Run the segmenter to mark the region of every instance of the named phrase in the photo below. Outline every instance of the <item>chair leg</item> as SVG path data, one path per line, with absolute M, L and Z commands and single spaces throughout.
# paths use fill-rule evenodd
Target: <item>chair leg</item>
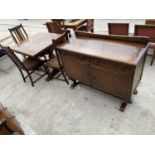
M 91 32 L 94 33 L 94 28 L 93 29 L 92 27 Z
M 67 84 L 69 84 L 69 83 L 65 74 L 62 68 L 61 70 L 62 74 Z
M 22 76 L 24 82 L 26 82 L 26 80 L 22 71 L 19 69 L 20 72 Z
M 34 83 L 30 74 L 29 72 L 28 75 L 28 76 L 31 82 L 32 87 L 34 87 Z
M 155 51 L 154 49 L 153 53 L 150 65 L 153 65 L 153 63 L 155 56 Z
M 50 73 L 50 71 L 47 65 L 43 65 L 44 68 L 48 76 Z

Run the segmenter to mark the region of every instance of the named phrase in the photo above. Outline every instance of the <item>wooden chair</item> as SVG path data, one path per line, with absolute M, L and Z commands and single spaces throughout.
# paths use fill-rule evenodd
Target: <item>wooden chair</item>
M 108 29 L 110 36 L 111 34 L 114 35 L 128 35 L 129 33 L 129 24 L 127 23 L 108 23 Z
M 53 76 L 49 69 L 51 68 L 57 70 L 57 72 L 61 72 L 60 73 L 56 78 L 56 79 L 62 74 L 64 78 L 64 79 L 68 85 L 69 83 L 65 74 L 64 71 L 62 63 L 57 49 L 56 50 L 56 46 L 67 41 L 69 41 L 69 37 L 67 36 L 69 36 L 68 32 L 66 32 L 62 34 L 62 36 L 55 40 L 52 40 L 53 44 L 53 48 L 54 48 L 56 53 L 56 57 L 52 58 L 51 59 L 47 61 L 46 65 L 48 69 L 48 78 L 47 80 L 53 79 Z
M 63 31 L 67 30 L 65 27 L 65 19 L 51 19 L 52 22 L 58 25 L 61 29 Z
M 61 27 L 57 22 L 59 21 L 56 22 L 54 19 L 55 22 L 47 22 L 43 25 L 46 25 L 48 32 L 51 33 L 63 34 L 65 32 L 70 35 L 68 36 L 71 37 L 70 32 L 70 30 L 66 30 L 61 28 Z M 49 54 L 50 52 L 49 57 L 53 57 L 54 55 L 53 54 L 53 50 L 55 49 L 51 48 L 53 49 L 49 49 Z
M 147 19 L 145 22 L 146 25 L 155 25 L 155 20 L 153 19 Z
M 9 30 L 13 39 L 14 40 L 16 44 L 20 44 L 28 39 L 28 36 L 23 26 L 22 25 L 22 24 L 19 25 L 12 28 L 9 28 Z M 41 55 L 40 56 L 41 59 L 43 56 L 45 62 L 47 59 L 45 55 L 46 54 L 48 53 L 48 51 L 46 52 L 46 51 Z M 25 58 L 27 57 L 23 56 L 25 60 Z
M 6 56 L 6 54 L 4 50 L 0 48 L 0 58 L 4 56 L 5 54 Z
M 54 22 L 47 22 L 44 24 L 42 24 L 46 26 L 49 33 L 53 33 L 62 34 L 64 32 L 60 26 L 59 27 L 58 23 Z M 53 53 L 53 50 L 55 49 L 52 48 L 48 49 L 49 57 L 49 58 L 54 57 L 55 57 Z
M 92 32 L 93 34 L 94 30 L 94 19 L 88 19 L 86 24 L 84 24 L 78 27 L 77 30 L 82 31 Z
M 19 25 L 12 28 L 9 28 L 9 30 L 13 39 L 17 45 L 18 44 L 19 44 L 24 41 L 28 39 L 28 36 L 23 26 L 22 25 L 22 24 Z
M 45 24 L 49 33 L 53 33 L 62 34 L 64 31 L 62 29 L 57 23 L 53 22 L 46 22 Z
M 155 58 L 155 25 L 135 25 L 134 34 L 136 36 L 144 36 L 149 37 L 149 47 L 153 49 L 154 49 L 150 65 L 152 65 Z
M 3 107 L 3 106 L 0 102 L 0 135 L 15 135 L 19 134 L 23 135 L 24 133 L 24 132 L 21 128 L 19 123 L 18 122 L 15 118 L 15 115 L 14 117 L 10 111 L 9 112 L 7 108 Z
M 45 66 L 44 67 L 44 62 L 38 59 L 28 58 L 24 59 L 23 62 L 16 56 L 13 50 L 12 51 L 10 47 L 5 47 L 1 45 L 0 45 L 2 49 L 4 49 L 6 53 L 14 63 L 20 72 L 22 76 L 24 82 L 26 82 L 26 78 L 27 80 L 28 76 L 31 82 L 32 87 L 34 87 L 34 83 L 44 76 L 46 73 L 47 75 L 47 70 Z M 44 73 L 37 78 L 38 79 L 33 80 L 31 74 L 38 70 L 41 66 L 43 66 L 45 70 L 45 73 Z M 23 72 L 24 71 L 28 74 L 25 76 Z

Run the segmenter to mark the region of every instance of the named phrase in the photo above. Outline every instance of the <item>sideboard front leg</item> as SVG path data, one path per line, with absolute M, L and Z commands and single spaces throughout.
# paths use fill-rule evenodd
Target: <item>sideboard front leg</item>
M 72 80 L 73 82 L 70 87 L 72 89 L 76 87 L 79 83 L 78 81 L 74 80 Z
M 133 103 L 133 99 L 130 99 L 128 103 L 131 104 Z
M 124 112 L 128 103 L 126 101 L 122 103 L 119 110 L 122 112 Z
M 133 92 L 133 94 L 137 95 L 138 94 L 138 90 L 136 88 Z

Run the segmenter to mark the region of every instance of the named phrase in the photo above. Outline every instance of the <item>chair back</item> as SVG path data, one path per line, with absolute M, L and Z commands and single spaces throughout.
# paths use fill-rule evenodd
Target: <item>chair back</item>
M 151 42 L 155 42 L 155 25 L 135 25 L 134 34 L 136 36 L 142 36 L 149 37 L 149 41 Z
M 28 39 L 28 36 L 23 26 L 22 25 L 22 24 L 19 25 L 15 27 L 11 28 L 9 28 L 9 32 L 10 31 L 12 37 L 16 44 L 20 44 L 22 42 Z
M 94 30 L 94 19 L 88 19 L 87 22 L 87 32 L 93 32 Z
M 49 33 L 53 33 L 62 34 L 63 32 L 60 26 L 57 24 L 53 22 L 46 22 L 45 24 L 47 28 Z
M 62 62 L 61 64 L 61 60 L 58 52 L 56 48 L 58 44 L 59 45 L 63 43 L 68 42 L 69 44 L 69 33 L 71 32 L 66 31 L 68 32 L 64 32 L 59 38 L 55 39 L 52 40 L 54 50 L 55 48 L 56 50 L 55 49 L 58 60 L 59 65 L 61 66 Z
M 18 69 L 22 69 L 27 70 L 23 63 L 21 62 L 19 58 L 15 55 L 13 50 L 9 47 L 5 47 L 1 45 L 0 44 L 1 47 L 6 53 L 14 63 L 18 68 Z
M 62 31 L 66 30 L 65 25 L 65 20 L 63 19 L 52 19 L 53 23 L 57 24 L 62 30 Z
M 108 28 L 109 34 L 116 35 L 128 35 L 129 33 L 129 24 L 127 23 L 108 23 Z
M 53 46 L 55 49 L 56 47 L 56 46 L 65 42 L 69 42 L 69 33 L 71 32 L 67 31 L 63 33 L 59 38 L 55 39 L 52 40 Z
M 145 21 L 145 24 L 148 25 L 155 25 L 155 20 L 153 19 L 149 19 Z

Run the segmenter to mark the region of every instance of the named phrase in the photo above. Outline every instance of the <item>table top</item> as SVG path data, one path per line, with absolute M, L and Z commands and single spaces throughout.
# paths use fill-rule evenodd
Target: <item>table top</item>
M 86 19 L 76 19 L 78 20 L 73 20 L 69 22 L 65 22 L 65 27 L 70 28 L 74 28 L 86 22 L 88 20 Z
M 39 55 L 42 51 L 46 49 L 52 45 L 52 39 L 56 39 L 60 37 L 62 35 L 60 34 L 49 33 L 43 32 L 39 32 L 41 33 L 38 33 L 30 37 L 29 38 L 29 39 L 25 41 L 18 45 L 16 45 L 10 48 L 13 50 L 18 53 L 32 57 L 35 57 Z
M 124 63 L 134 65 L 139 62 L 138 61 L 139 57 L 142 56 L 143 53 L 146 52 L 148 44 L 147 45 L 148 39 L 149 38 L 143 37 L 137 37 L 115 36 L 101 35 L 91 34 L 82 32 L 74 36 L 70 39 L 70 43 L 68 43 L 64 45 L 59 46 L 58 49 L 61 49 L 65 51 L 70 51 L 76 53 L 78 53 L 95 57 L 107 59 L 114 61 L 118 61 Z

